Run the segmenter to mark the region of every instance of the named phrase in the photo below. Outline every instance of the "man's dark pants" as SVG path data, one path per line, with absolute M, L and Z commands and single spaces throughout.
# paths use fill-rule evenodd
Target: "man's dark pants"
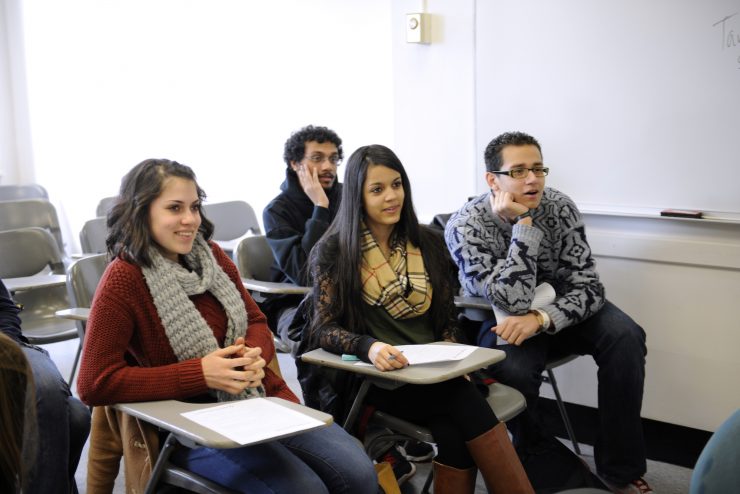
M 553 335 L 543 334 L 529 339 L 520 346 L 506 345 L 496 346 L 496 334 L 489 331 L 496 320 L 484 321 L 478 336 L 478 345 L 504 350 L 507 355 L 506 359 L 489 367 L 489 372 L 496 380 L 520 390 L 527 399 L 527 411 L 509 423 L 520 453 L 536 441 L 539 429 L 535 414 L 542 373 L 549 356 L 555 357 L 573 354 L 592 355 L 598 367 L 598 396 L 599 428 L 594 447 L 595 460 L 598 473 L 606 479 L 617 484 L 624 484 L 642 476 L 646 471 L 646 453 L 640 415 L 645 375 L 646 337 L 644 330 L 616 306 L 607 301 L 597 314 L 580 323 L 567 328 Z

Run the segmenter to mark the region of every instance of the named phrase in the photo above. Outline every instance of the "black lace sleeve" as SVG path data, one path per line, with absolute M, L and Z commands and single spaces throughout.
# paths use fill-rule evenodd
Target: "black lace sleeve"
M 375 340 L 369 336 L 354 333 L 343 328 L 337 319 L 331 312 L 334 287 L 333 281 L 329 275 L 314 272 L 314 325 L 319 347 L 336 354 L 349 354 L 356 355 L 364 361 L 368 361 L 367 351 L 371 343 Z

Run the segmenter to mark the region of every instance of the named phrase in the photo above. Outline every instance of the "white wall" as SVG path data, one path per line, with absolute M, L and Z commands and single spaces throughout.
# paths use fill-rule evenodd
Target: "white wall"
M 608 297 L 645 327 L 648 337 L 647 373 L 643 417 L 713 431 L 740 403 L 736 382 L 740 381 L 740 365 L 735 354 L 740 345 L 740 323 L 735 315 L 740 286 L 740 228 L 738 221 L 689 223 L 656 217 L 654 211 L 651 217 L 586 214 L 587 231 L 596 255 L 598 269 L 605 284 Z M 482 152 L 490 136 L 482 135 L 477 143 L 474 135 L 496 115 L 497 106 L 481 96 L 488 88 L 476 87 L 476 1 L 428 0 L 425 10 L 433 15 L 433 42 L 429 45 L 406 45 L 404 35 L 403 14 L 420 10 L 420 2 L 405 0 L 392 3 L 393 21 L 394 90 L 396 98 L 396 148 L 410 170 L 417 209 L 422 217 L 457 209 L 468 196 L 484 190 L 481 178 L 483 174 Z M 564 400 L 596 407 L 597 381 L 595 363 L 586 356 L 556 370 Z M 507 22 L 506 18 L 492 19 L 490 29 Z M 543 395 L 552 396 L 549 386 L 542 386 Z M 567 192 L 568 182 L 557 184 Z M 502 129 L 510 125 L 499 118 Z M 569 146 L 561 142 L 553 146 Z
M 740 406 L 740 394 L 736 391 L 740 380 L 740 360 L 736 357 L 740 344 L 740 321 L 734 316 L 740 290 L 740 225 L 734 222 L 715 222 L 642 216 L 626 217 L 587 213 L 585 217 L 588 238 L 596 257 L 597 268 L 605 285 L 608 298 L 632 316 L 646 330 L 648 350 L 645 389 L 642 413 L 644 417 L 706 430 L 713 430 Z M 596 406 L 596 366 L 589 356 L 556 370 L 562 394 L 566 401 Z M 543 386 L 544 395 L 550 395 L 549 386 Z
M 474 30 L 474 1 L 429 0 L 425 2 L 410 0 L 393 0 L 391 4 L 393 40 L 393 55 L 395 150 L 406 167 L 411 180 L 416 210 L 421 220 L 428 221 L 436 214 L 457 210 L 465 198 L 474 193 L 476 180 L 481 160 L 475 153 Z M 426 4 L 426 11 L 432 15 L 431 31 L 432 43 L 427 45 L 406 43 L 406 14 L 420 11 L 421 4 Z
M 393 144 L 393 89 L 389 3 L 366 0 L 347 2 L 341 0 L 249 2 L 238 0 L 129 0 L 125 2 L 112 0 L 36 0 L 24 3 L 24 25 L 32 133 L 38 181 L 46 186 L 67 223 L 64 235 L 73 252 L 82 223 L 93 216 L 98 199 L 116 194 L 123 173 L 145 158 L 166 157 L 192 166 L 211 201 L 245 199 L 259 212 L 277 192 L 284 175 L 283 144 L 291 132 L 309 123 L 330 126 L 343 138 L 346 153 L 372 141 Z

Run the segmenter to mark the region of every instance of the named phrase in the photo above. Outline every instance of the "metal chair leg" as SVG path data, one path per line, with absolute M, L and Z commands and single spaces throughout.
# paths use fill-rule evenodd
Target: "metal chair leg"
M 68 381 L 69 386 L 71 387 L 73 383 L 74 377 L 76 373 L 77 368 L 81 354 L 82 348 L 82 340 L 80 340 L 74 361 L 71 371 L 69 380 Z
M 551 385 L 556 398 L 556 402 L 568 435 L 572 443 L 575 452 L 579 455 L 581 454 L 580 448 L 572 427 L 567 411 L 561 397 L 554 374 L 550 368 L 546 369 L 547 375 L 546 379 Z
M 177 443 L 176 436 L 171 432 L 167 437 L 163 445 L 160 450 L 160 453 L 152 470 L 151 476 L 147 485 L 146 488 L 145 494 L 154 494 L 156 491 L 158 482 L 163 472 L 165 466 Z

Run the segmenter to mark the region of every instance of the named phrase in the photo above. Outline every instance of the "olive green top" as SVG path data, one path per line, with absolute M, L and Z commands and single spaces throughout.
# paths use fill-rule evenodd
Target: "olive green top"
M 393 345 L 416 344 L 422 344 L 434 342 L 434 336 L 429 311 L 417 317 L 404 319 L 393 319 L 383 306 L 372 306 L 366 303 L 364 312 L 367 318 L 366 323 L 371 335 L 379 341 Z

